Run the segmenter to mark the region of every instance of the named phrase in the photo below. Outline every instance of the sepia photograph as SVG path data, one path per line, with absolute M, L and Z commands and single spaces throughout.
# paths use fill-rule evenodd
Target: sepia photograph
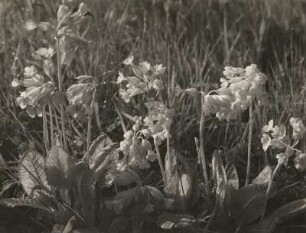
M 306 233 L 306 0 L 0 0 L 0 233 Z

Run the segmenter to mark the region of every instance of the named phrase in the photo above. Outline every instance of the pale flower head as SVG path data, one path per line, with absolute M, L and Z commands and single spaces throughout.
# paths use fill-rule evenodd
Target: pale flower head
M 120 84 L 119 94 L 125 102 L 129 103 L 132 97 L 142 94 L 144 94 L 151 90 L 155 90 L 158 93 L 163 87 L 163 83 L 160 77 L 165 72 L 165 68 L 160 64 L 153 66 L 147 61 L 141 62 L 137 65 L 133 63 L 133 57 L 131 56 L 125 59 L 123 63 L 131 68 L 132 72 L 133 72 L 133 76 L 124 76 L 123 73 L 119 72 L 119 76 L 117 78 L 117 84 Z
M 276 139 L 281 139 L 285 137 L 286 135 L 286 129 L 284 125 L 280 125 L 280 126 L 277 125 L 273 128 L 272 133 L 272 137 Z
M 273 128 L 274 124 L 273 120 L 270 120 L 268 123 L 268 125 L 263 126 L 262 130 L 265 134 L 266 133 L 273 131 Z
M 215 114 L 220 120 L 224 119 L 228 120 L 237 118 L 240 113 L 241 113 L 251 106 L 252 102 L 256 99 L 259 101 L 264 92 L 264 85 L 267 79 L 265 75 L 259 72 L 256 65 L 252 63 L 252 65 L 246 67 L 245 69 L 237 67 L 226 66 L 223 73 L 224 77 L 220 78 L 221 86 L 219 89 L 212 91 L 205 96 L 204 111 L 207 115 L 211 114 Z M 213 92 L 218 94 L 209 94 Z M 227 103 L 229 99 L 231 103 Z M 225 103 L 224 100 L 228 100 Z M 220 97 L 223 95 L 223 98 Z
M 17 79 L 13 79 L 12 83 L 11 84 L 12 87 L 17 87 L 22 85 L 24 83 L 22 81 Z
M 33 77 L 37 72 L 37 71 L 36 67 L 32 66 L 28 66 L 24 68 L 24 76 L 27 77 Z
M 293 130 L 293 131 L 292 135 L 293 139 L 298 140 L 303 136 L 306 130 L 305 126 L 302 121 L 303 120 L 301 120 L 297 118 L 291 117 L 290 120 L 290 125 L 292 126 Z
M 55 52 L 55 51 L 52 47 L 46 48 L 43 47 L 39 49 L 36 51 L 36 55 L 37 54 L 43 59 L 51 59 Z
M 125 65 L 133 65 L 133 63 L 134 57 L 132 56 L 130 56 L 124 60 L 123 63 Z
M 77 77 L 76 76 L 77 83 L 74 84 L 69 87 L 66 92 L 66 95 L 69 102 L 72 106 L 78 106 L 82 107 L 85 111 L 86 114 L 90 114 L 93 110 L 92 111 L 95 96 L 96 86 L 97 86 L 96 82 L 96 78 L 91 76 L 86 75 L 82 75 Z
M 300 153 L 302 152 L 298 153 L 297 154 L 294 160 L 295 165 L 296 169 L 300 171 L 304 171 L 306 168 L 306 153 Z
M 24 67 L 24 79 L 22 80 L 15 79 L 11 82 L 13 87 L 17 87 L 21 86 L 25 88 L 25 90 L 21 92 L 19 97 L 17 97 L 16 102 L 20 107 L 22 109 L 26 109 L 29 116 L 33 117 L 37 116 L 41 116 L 42 107 L 50 101 L 50 98 L 55 89 L 54 83 L 50 81 L 45 82 L 44 77 L 38 73 L 36 67 L 32 66 Z
M 288 155 L 287 157 L 286 153 L 280 153 L 276 155 L 276 157 L 278 161 L 279 164 L 282 164 L 287 165 L 288 161 Z
M 264 151 L 268 151 L 267 150 L 271 144 L 272 139 L 271 138 L 269 135 L 265 134 L 264 133 L 261 139 L 262 147 Z

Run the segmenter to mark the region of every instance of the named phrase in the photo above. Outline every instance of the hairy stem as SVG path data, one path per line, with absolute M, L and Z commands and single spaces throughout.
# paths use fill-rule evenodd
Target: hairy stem
M 248 141 L 248 154 L 247 165 L 247 169 L 246 176 L 245 185 L 248 185 L 250 177 L 251 165 L 251 151 L 252 141 L 253 123 L 253 114 L 252 103 L 251 106 L 249 108 L 249 124 Z
M 170 146 L 170 136 L 168 136 L 167 139 L 167 153 L 165 157 L 165 174 L 167 182 L 168 183 L 172 173 L 172 162 L 173 162 L 171 157 Z
M 43 107 L 43 133 L 44 144 L 45 146 L 46 152 L 48 152 L 50 147 L 49 146 L 48 128 L 47 121 L 46 111 L 46 107 Z
M 57 63 L 58 81 L 58 87 L 60 94 L 62 91 L 63 79 L 61 74 L 60 53 L 59 43 L 59 39 L 58 37 L 56 41 L 57 59 Z M 64 147 L 67 151 L 67 145 L 66 131 L 65 124 L 65 117 L 64 108 L 63 104 L 60 104 L 60 108 L 61 126 L 62 136 Z
M 159 147 L 157 143 L 156 138 L 154 138 L 154 145 L 156 150 L 157 156 L 158 161 L 162 176 L 164 184 L 165 185 L 167 184 L 167 180 L 164 167 L 163 164 L 160 152 Z
M 283 164 L 284 163 L 278 163 L 272 174 L 271 178 L 269 182 L 265 197 L 265 201 L 262 215 L 261 216 L 261 220 L 263 220 L 264 219 L 267 203 L 272 187 L 275 176 L 278 172 Z
M 200 144 L 199 153 L 201 161 L 202 166 L 205 185 L 206 190 L 208 190 L 209 181 L 208 178 L 208 174 L 207 169 L 205 152 L 204 147 L 204 135 L 203 137 L 204 132 L 205 118 L 205 114 L 203 110 L 204 106 L 204 100 L 205 102 L 204 96 L 201 96 L 201 114 L 200 123 L 199 136 Z
M 48 105 L 49 111 L 49 115 L 50 119 L 49 117 L 50 121 L 49 119 L 50 123 L 50 134 L 51 140 L 50 138 L 51 143 L 51 147 L 53 147 L 55 145 L 54 142 L 54 130 L 53 117 L 52 108 L 51 104 Z
M 96 87 L 93 92 L 92 100 L 90 106 L 90 112 L 88 116 L 88 120 L 87 135 L 87 150 L 89 149 L 91 140 L 91 136 L 92 122 L 93 115 L 95 110 L 94 105 L 96 101 L 95 102 L 96 96 Z
M 89 114 L 88 117 L 87 133 L 86 144 L 87 142 L 87 152 L 89 149 L 91 140 L 91 136 L 92 120 L 92 114 Z

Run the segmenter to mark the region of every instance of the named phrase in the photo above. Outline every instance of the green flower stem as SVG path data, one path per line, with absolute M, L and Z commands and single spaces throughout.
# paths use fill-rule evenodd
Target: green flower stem
M 93 93 L 92 100 L 90 106 L 90 112 L 88 116 L 88 120 L 87 135 L 87 149 L 88 151 L 90 146 L 91 140 L 91 136 L 92 122 L 93 116 L 95 109 L 94 111 L 94 107 L 96 96 L 96 88 L 95 88 Z
M 53 147 L 55 145 L 54 142 L 54 128 L 53 119 L 52 108 L 51 104 L 48 104 L 49 111 L 49 115 L 50 119 L 49 117 L 50 121 L 49 119 L 50 123 L 50 134 L 51 140 L 50 138 L 51 143 L 51 147 Z
M 251 165 L 251 150 L 252 142 L 253 124 L 253 114 L 252 103 L 249 108 L 249 126 L 248 143 L 248 153 L 247 168 L 245 184 L 245 186 L 248 185 L 250 177 Z
M 203 173 L 205 184 L 206 191 L 210 190 L 208 188 L 209 184 L 208 175 L 207 169 L 205 152 L 204 147 L 204 138 L 203 134 L 204 132 L 205 118 L 205 114 L 203 110 L 204 108 L 204 96 L 201 96 L 201 114 L 200 123 L 199 136 L 200 144 L 199 153 L 201 161 L 203 172 Z
M 59 38 L 56 38 L 56 42 L 57 58 L 57 62 L 58 80 L 58 88 L 60 93 L 61 93 L 63 88 L 62 89 L 63 81 L 61 73 L 60 54 L 59 42 Z M 67 144 L 66 132 L 65 123 L 65 119 L 64 108 L 63 104 L 60 104 L 60 108 L 61 126 L 62 136 L 64 147 L 66 150 L 68 149 Z
M 261 216 L 261 220 L 263 220 L 264 219 L 267 203 L 272 187 L 272 186 L 275 176 L 278 172 L 283 164 L 284 163 L 278 163 L 272 174 L 271 178 L 269 182 L 265 197 L 265 200 L 263 212 Z
M 46 107 L 43 107 L 43 133 L 44 144 L 45 146 L 46 152 L 48 152 L 50 148 L 49 145 L 48 129 L 47 120 L 46 111 Z
M 87 133 L 87 139 L 86 137 L 87 147 L 87 152 L 89 149 L 91 140 L 91 136 L 92 120 L 92 114 L 89 114 L 88 117 Z
M 166 140 L 167 140 L 167 154 L 165 158 L 165 175 L 167 180 L 167 184 L 168 183 L 172 173 L 172 161 L 173 163 L 170 150 L 170 136 L 168 136 Z
M 155 138 L 154 139 L 154 145 L 156 150 L 157 156 L 157 158 L 161 172 L 164 184 L 165 186 L 167 183 L 167 181 L 165 171 L 162 160 L 160 152 L 159 147 Z

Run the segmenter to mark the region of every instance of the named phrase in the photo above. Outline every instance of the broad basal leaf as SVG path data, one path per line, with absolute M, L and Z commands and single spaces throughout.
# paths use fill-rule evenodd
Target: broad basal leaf
M 49 189 L 49 185 L 47 181 L 46 175 L 44 167 L 45 162 L 44 159 L 41 154 L 34 150 L 30 150 L 25 153 L 22 158 L 19 164 L 18 169 L 18 175 L 21 183 L 25 192 L 29 195 L 33 195 L 33 191 L 36 189 Z
M 242 210 L 240 212 L 236 218 L 236 220 L 239 226 L 244 226 L 250 223 L 251 223 L 260 217 L 264 210 L 265 206 L 265 195 L 257 195 L 259 196 L 254 196 L 244 205 Z
M 0 199 L 0 205 L 4 205 L 5 206 L 14 208 L 15 207 L 28 207 L 33 208 L 40 209 L 48 211 L 50 211 L 50 209 L 46 206 L 41 203 L 37 200 L 32 198 L 27 197 L 25 198 L 14 198 Z
M 274 230 L 278 222 L 283 221 L 290 218 L 306 212 L 306 198 L 304 198 L 292 202 L 285 205 L 279 208 L 262 221 L 256 224 L 247 227 L 241 230 L 241 233 L 272 233 Z
M 83 212 L 83 217 L 85 220 L 87 224 L 92 225 L 92 223 L 93 225 L 95 205 L 94 207 L 95 199 L 94 177 L 93 171 L 89 169 L 87 165 L 83 162 L 79 162 L 73 166 L 70 173 L 69 174 L 70 179 L 76 190 L 78 195 L 79 199 L 78 201 L 81 203 Z
M 114 170 L 111 172 L 110 173 L 113 178 L 113 182 L 117 185 L 122 186 L 126 186 L 130 185 L 134 183 L 139 184 L 141 180 L 139 176 L 136 171 L 135 171 L 131 168 L 127 167 L 126 169 L 122 171 L 120 170 Z
M 221 202 L 223 202 L 226 194 L 227 177 L 226 173 L 222 160 L 221 155 L 219 151 L 214 151 L 212 159 L 212 163 L 213 177 L 216 188 L 216 193 Z
M 190 196 L 192 192 L 192 187 L 193 183 L 192 176 L 190 174 L 184 173 L 182 174 L 181 174 L 179 182 L 179 194 L 180 196 L 188 199 Z
M 63 189 L 67 189 L 69 188 L 68 175 L 69 171 L 72 167 L 74 163 L 74 162 L 71 156 L 60 146 L 54 146 L 49 152 L 46 161 L 45 165 L 47 178 L 49 184 L 55 187 Z
M 161 214 L 155 223 L 163 229 L 171 230 L 169 229 L 189 229 L 195 227 L 196 221 L 193 216 L 189 215 L 176 215 L 169 213 L 166 212 L 166 213 Z
M 96 170 L 104 161 L 107 157 L 109 155 L 115 153 L 115 150 L 117 146 L 117 144 L 112 142 L 112 141 L 109 137 L 104 134 L 102 134 L 92 143 L 89 149 L 86 154 L 86 158 L 88 162 L 90 169 Z
M 162 209 L 167 210 L 174 209 L 174 205 L 175 201 L 173 198 L 166 198 L 162 192 L 156 188 L 152 186 L 145 186 L 145 187 L 148 191 L 150 195 L 150 201 L 153 205 L 154 206 L 158 208 L 158 209 Z
M 131 207 L 133 201 L 136 201 L 140 199 L 141 191 L 141 187 L 134 187 L 136 188 L 128 189 L 129 190 L 119 192 L 112 200 L 109 200 L 105 201 L 105 204 L 107 208 L 113 211 L 118 215 L 122 213 L 125 210 Z
M 237 190 L 233 190 L 231 193 L 230 198 L 226 201 L 227 208 L 233 217 L 237 217 L 237 219 L 239 215 L 243 210 L 247 204 L 248 203 L 255 197 L 265 197 L 267 188 L 268 187 L 265 183 L 260 185 L 256 184 L 254 185 L 249 185 L 241 188 Z
M 273 221 L 279 222 L 277 221 L 282 221 L 288 218 L 298 215 L 302 213 L 306 213 L 306 198 L 302 198 L 304 199 L 299 199 L 290 203 L 287 204 L 279 208 L 270 215 L 267 219 L 276 219 Z
M 227 185 L 233 189 L 235 190 L 239 189 L 239 180 L 238 175 L 236 169 L 234 165 L 231 165 L 227 167 L 226 171 L 227 181 Z
M 273 172 L 271 166 L 267 165 L 265 167 L 259 174 L 252 182 L 252 184 L 262 184 L 267 183 L 271 180 L 272 172 Z

